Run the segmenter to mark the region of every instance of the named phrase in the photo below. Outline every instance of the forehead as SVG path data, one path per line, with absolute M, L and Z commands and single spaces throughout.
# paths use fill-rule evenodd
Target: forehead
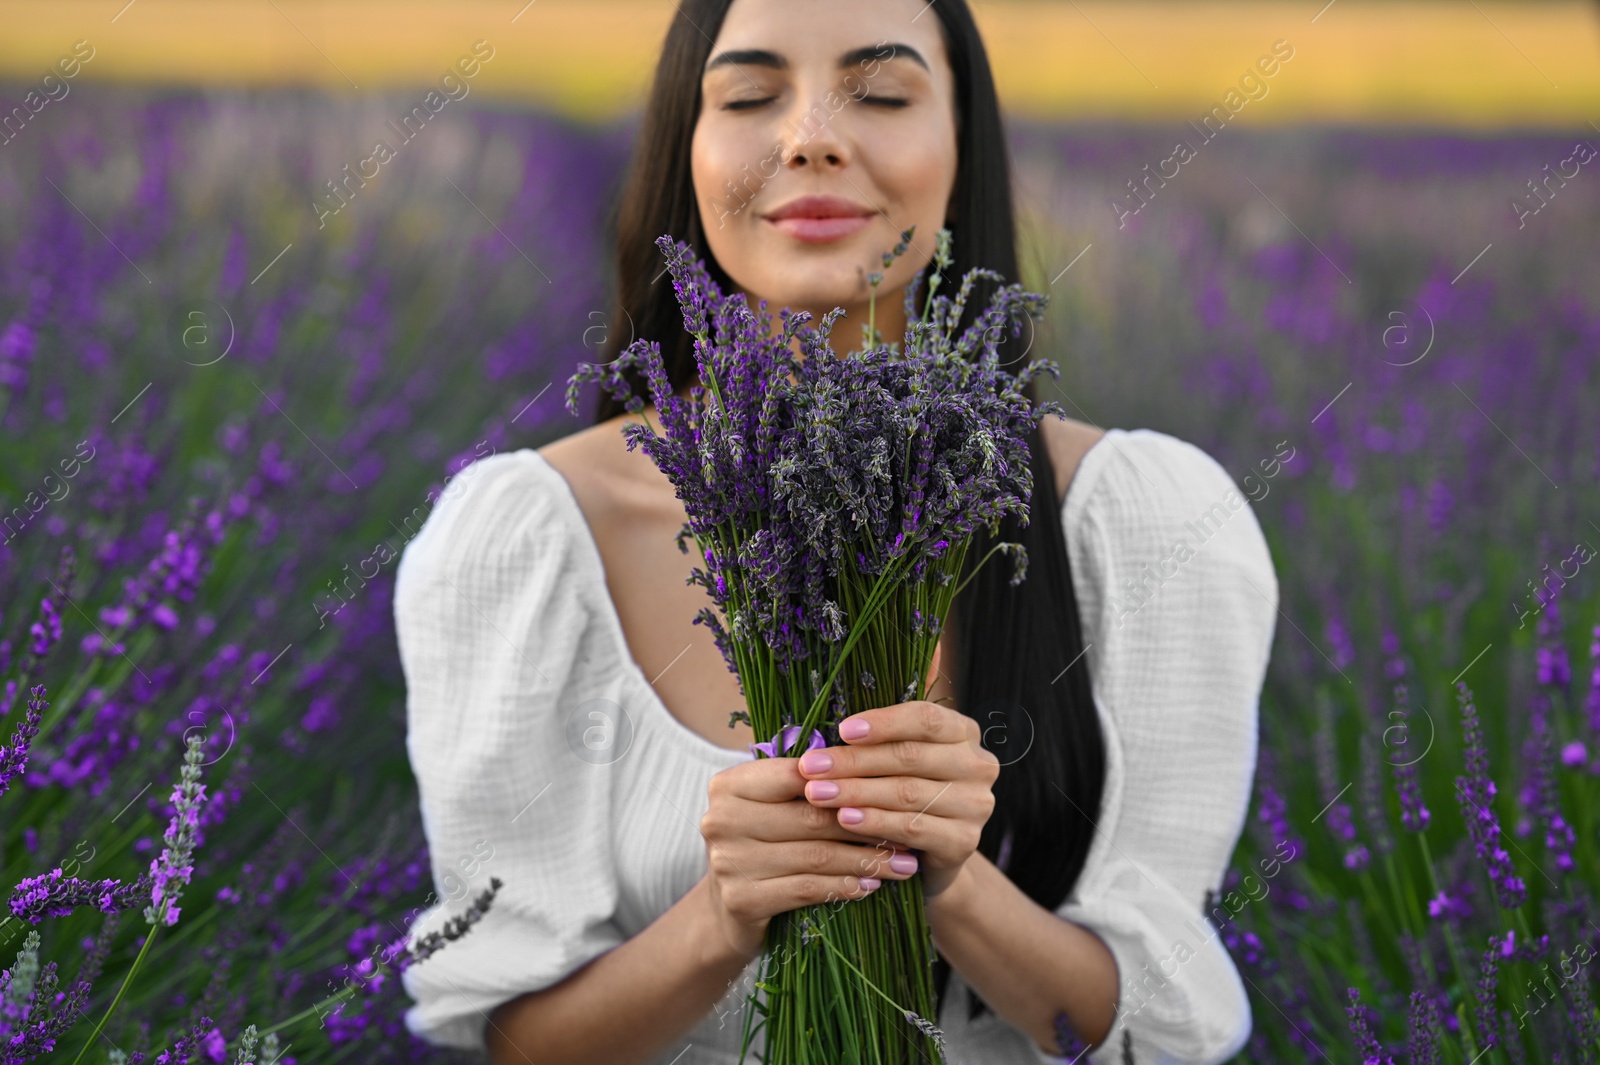
M 735 64 L 791 71 L 804 66 L 846 70 L 870 62 L 925 71 L 936 75 L 948 69 L 938 18 L 926 0 L 733 0 L 708 57 L 705 75 L 733 69 Z

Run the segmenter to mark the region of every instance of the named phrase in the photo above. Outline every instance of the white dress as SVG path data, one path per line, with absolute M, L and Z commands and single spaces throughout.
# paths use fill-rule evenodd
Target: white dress
M 486 917 L 471 932 L 405 973 L 409 1029 L 435 1044 L 483 1048 L 488 1013 L 510 998 L 551 985 L 644 929 L 704 876 L 707 855 L 698 828 L 711 776 L 750 757 L 707 740 L 671 716 L 628 651 L 594 540 L 567 482 L 537 451 L 526 449 L 484 457 L 456 476 L 402 555 L 393 599 L 398 640 L 408 691 L 408 744 L 439 898 L 412 923 L 413 935 L 437 930 L 496 876 L 504 885 Z M 1224 1061 L 1243 1046 L 1252 1024 L 1245 986 L 1202 908 L 1207 889 L 1217 890 L 1244 825 L 1257 755 L 1258 702 L 1275 628 L 1278 588 L 1270 554 L 1252 511 L 1223 468 L 1201 448 L 1156 430 L 1112 428 L 1084 454 L 1063 503 L 1063 520 L 1094 695 L 1107 753 L 1102 810 L 1082 875 L 1057 914 L 1097 933 L 1119 967 L 1121 1027 L 1085 1061 L 1121 1064 L 1125 1026 L 1138 1064 Z M 954 973 L 941 1017 L 950 1065 L 1035 1065 L 1054 1062 L 1020 1029 L 991 1013 L 968 1025 L 966 984 Z M 656 1065 L 735 1065 L 757 958 L 694 1030 L 661 1053 Z M 618 1021 L 638 1022 L 619 1001 Z M 758 1062 L 759 1031 L 747 1061 Z

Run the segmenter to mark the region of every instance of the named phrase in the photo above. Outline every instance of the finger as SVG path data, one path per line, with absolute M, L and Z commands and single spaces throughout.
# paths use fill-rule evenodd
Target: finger
M 914 700 L 860 712 L 842 720 L 839 726 L 839 737 L 851 746 L 907 740 L 940 743 L 980 742 L 981 731 L 976 720 L 952 708 L 927 700 Z
M 708 853 L 708 860 L 715 860 L 719 871 L 758 882 L 795 875 L 849 876 L 885 879 L 906 879 L 916 871 L 917 863 L 915 856 L 902 852 L 888 844 L 874 845 L 827 840 L 793 840 L 740 848 L 718 847 L 722 857 Z
M 771 843 L 777 843 L 801 840 L 829 840 L 860 846 L 863 840 L 842 828 L 833 809 L 810 803 L 802 796 L 790 802 L 779 804 L 765 804 L 758 810 L 741 810 L 736 805 L 728 807 L 729 822 L 739 824 L 739 833 L 746 838 Z
M 799 761 L 798 770 L 806 780 L 835 779 L 849 777 L 914 776 L 932 780 L 949 781 L 972 779 L 993 783 L 999 772 L 998 759 L 976 742 L 928 742 L 913 740 L 897 740 L 860 746 L 828 747 L 807 752 Z
M 712 775 L 707 792 L 714 797 L 721 796 L 770 803 L 782 803 L 803 796 L 804 779 L 799 772 L 798 758 L 781 757 L 777 758 L 759 758 L 747 763 L 741 763 Z
M 909 776 L 881 776 L 871 777 L 812 780 L 806 784 L 805 799 L 819 808 L 870 807 L 886 810 L 916 813 L 933 809 L 941 816 L 959 819 L 976 818 L 986 819 L 993 809 L 994 799 L 991 791 L 951 781 L 941 781 Z
M 843 828 L 863 838 L 893 846 L 898 850 L 946 853 L 969 852 L 976 849 L 982 829 L 972 820 L 941 817 L 930 811 L 893 811 L 870 807 L 844 806 L 834 811 Z
M 810 874 L 799 874 L 768 879 L 752 883 L 740 878 L 729 881 L 723 896 L 732 906 L 753 912 L 768 913 L 786 912 L 810 906 L 829 904 L 836 908 L 868 896 L 882 885 L 882 878 Z

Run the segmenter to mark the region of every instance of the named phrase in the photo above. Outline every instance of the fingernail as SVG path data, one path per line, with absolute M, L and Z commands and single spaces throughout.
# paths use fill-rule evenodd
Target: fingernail
M 912 874 L 918 869 L 918 859 L 913 855 L 899 854 L 891 858 L 888 863 L 893 870 L 902 874 Z
M 848 807 L 839 808 L 839 819 L 842 824 L 855 824 L 864 820 L 864 812 L 860 809 Z
M 800 758 L 800 765 L 802 770 L 809 773 L 825 772 L 831 769 L 834 763 L 832 756 L 820 751 L 809 751 Z
M 870 723 L 862 719 L 850 719 L 840 724 L 839 731 L 841 738 L 848 740 L 860 739 L 868 735 L 870 731 Z
M 840 786 L 831 781 L 812 781 L 807 784 L 807 794 L 811 799 L 824 800 L 836 798 L 840 792 Z
M 881 881 L 877 878 L 863 877 L 859 880 L 862 890 L 874 890 L 880 886 Z

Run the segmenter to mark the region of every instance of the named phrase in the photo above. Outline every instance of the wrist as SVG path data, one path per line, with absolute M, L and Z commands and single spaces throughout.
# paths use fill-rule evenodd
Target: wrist
M 761 952 L 761 942 L 758 938 L 754 950 L 747 950 L 735 944 L 730 937 L 727 923 L 714 898 L 709 872 L 691 889 L 687 901 L 693 901 L 694 929 L 694 942 L 698 944 L 702 963 L 705 967 L 719 969 L 740 969 Z
M 925 912 L 931 925 L 935 926 L 941 923 L 953 920 L 962 920 L 972 902 L 977 870 L 973 867 L 984 859 L 980 853 L 974 852 L 945 887 L 935 895 L 925 897 Z

